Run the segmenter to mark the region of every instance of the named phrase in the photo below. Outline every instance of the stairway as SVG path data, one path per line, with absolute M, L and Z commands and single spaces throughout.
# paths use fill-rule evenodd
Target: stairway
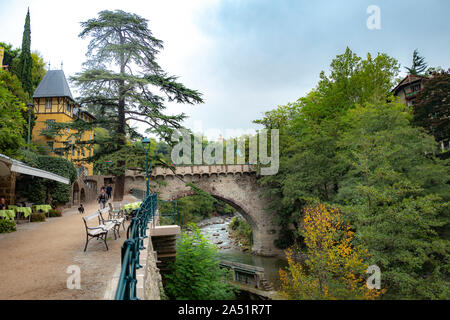
M 163 277 L 169 270 L 169 264 L 175 261 L 176 255 L 176 246 L 177 238 L 180 232 L 178 226 L 159 226 L 155 229 L 151 229 L 151 238 L 153 246 L 153 250 L 157 252 L 157 267 L 161 272 Z
M 260 285 L 261 285 L 263 290 L 268 291 L 272 291 L 273 289 L 272 285 L 264 278 L 263 277 L 260 281 Z

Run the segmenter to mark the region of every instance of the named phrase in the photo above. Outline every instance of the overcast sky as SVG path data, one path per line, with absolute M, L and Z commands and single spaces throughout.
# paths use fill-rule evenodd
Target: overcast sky
M 246 130 L 258 128 L 252 121 L 261 118 L 264 112 L 297 99 L 316 86 L 321 69 L 327 71 L 331 60 L 348 46 L 361 57 L 371 53 L 384 52 L 398 59 L 402 66 L 410 66 L 413 49 L 418 48 L 430 66 L 450 67 L 450 1 L 446 0 L 345 0 L 313 1 L 253 0 L 239 1 L 199 0 L 180 1 L 170 0 L 124 1 L 104 0 L 52 1 L 48 0 L 12 1 L 0 0 L 0 41 L 10 43 L 17 47 L 21 46 L 23 29 L 27 7 L 31 10 L 31 46 L 33 51 L 39 51 L 52 69 L 60 69 L 61 61 L 67 77 L 81 70 L 88 42 L 79 38 L 80 22 L 97 16 L 98 11 L 119 9 L 135 13 L 149 20 L 149 26 L 155 37 L 164 41 L 164 50 L 159 54 L 158 61 L 167 72 L 180 77 L 182 83 L 203 93 L 205 104 L 192 106 L 168 104 L 168 113 L 184 112 L 190 117 L 184 124 L 195 131 L 203 130 L 211 139 L 218 135 L 216 129 L 227 135 L 226 130 Z M 381 30 L 368 30 L 366 23 L 369 16 L 366 9 L 371 5 L 377 5 L 381 11 Z M 76 89 L 71 85 L 72 92 L 76 97 Z

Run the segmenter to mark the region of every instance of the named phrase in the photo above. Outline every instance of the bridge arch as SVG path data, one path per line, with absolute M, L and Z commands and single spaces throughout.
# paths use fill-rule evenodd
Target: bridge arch
M 271 256 L 276 255 L 281 255 L 283 252 L 275 247 L 274 242 L 278 237 L 279 227 L 274 220 L 272 215 L 267 211 L 268 205 L 267 201 L 261 195 L 261 188 L 257 182 L 256 170 L 248 165 L 226 165 L 222 166 L 203 166 L 177 167 L 175 174 L 168 169 L 162 168 L 154 168 L 150 181 L 153 191 L 158 193 L 158 197 L 164 200 L 174 200 L 189 195 L 193 193 L 190 187 L 186 186 L 186 182 L 192 182 L 201 189 L 209 193 L 214 197 L 223 201 L 229 204 L 240 212 L 252 227 L 253 233 L 253 246 L 252 251 L 258 254 Z M 165 182 L 165 184 L 154 184 L 155 180 Z
M 213 197 L 224 202 L 228 204 L 239 212 L 245 219 L 250 225 L 253 231 L 253 234 L 256 234 L 258 227 L 258 225 L 251 215 L 247 212 L 245 206 L 237 201 L 224 196 L 219 195 L 215 194 L 211 194 Z

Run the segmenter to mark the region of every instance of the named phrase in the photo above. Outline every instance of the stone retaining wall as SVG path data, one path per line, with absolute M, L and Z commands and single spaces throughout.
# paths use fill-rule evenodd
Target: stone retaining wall
M 143 290 L 143 300 L 161 300 L 162 293 L 163 289 L 162 282 L 162 278 L 159 270 L 156 265 L 157 259 L 157 253 L 153 249 L 152 241 L 149 237 L 145 240 L 150 239 L 147 243 L 147 256 L 146 260 L 144 277 Z

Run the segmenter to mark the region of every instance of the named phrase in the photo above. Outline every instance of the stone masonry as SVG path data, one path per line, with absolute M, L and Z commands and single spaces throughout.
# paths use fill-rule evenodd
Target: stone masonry
M 282 251 L 274 247 L 274 241 L 278 236 L 279 227 L 273 220 L 273 216 L 267 210 L 268 206 L 267 202 L 260 194 L 261 190 L 256 180 L 257 174 L 256 169 L 249 165 L 203 165 L 199 166 L 177 166 L 175 174 L 167 168 L 155 168 L 151 174 L 151 188 L 153 192 L 157 192 L 162 200 L 172 200 L 181 198 L 193 192 L 185 184 L 190 182 L 215 197 L 229 204 L 241 213 L 253 228 L 253 250 L 256 254 L 269 256 L 280 255 Z M 145 190 L 145 174 L 141 172 L 128 171 L 125 180 L 125 190 L 136 189 Z

